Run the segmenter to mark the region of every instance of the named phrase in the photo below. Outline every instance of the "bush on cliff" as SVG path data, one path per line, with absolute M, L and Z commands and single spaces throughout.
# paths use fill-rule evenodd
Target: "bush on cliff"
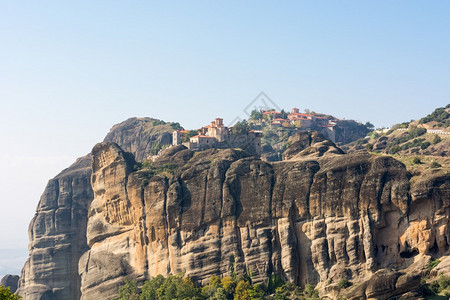
M 6 286 L 2 285 L 0 287 L 0 300 L 19 300 L 23 298 L 18 295 L 16 295 L 11 292 L 9 287 L 4 287 Z

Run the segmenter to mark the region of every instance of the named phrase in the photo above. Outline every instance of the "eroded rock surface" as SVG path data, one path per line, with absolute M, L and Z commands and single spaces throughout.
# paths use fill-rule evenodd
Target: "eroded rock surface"
M 91 186 L 91 156 L 87 155 L 79 159 L 71 166 L 49 181 L 36 209 L 36 213 L 29 226 L 29 251 L 30 255 L 21 273 L 18 292 L 25 300 L 52 299 L 80 299 L 81 278 L 78 273 L 78 265 L 81 255 L 88 250 L 86 236 L 86 229 L 88 217 L 88 208 L 94 196 Z M 116 142 L 137 157 L 144 159 L 151 154 L 151 149 L 155 146 L 167 145 L 171 143 L 171 136 L 172 128 L 168 125 L 152 125 L 156 120 L 148 118 L 131 118 L 113 127 L 104 140 Z
M 36 213 L 29 226 L 29 248 L 30 256 L 25 264 L 20 277 L 18 293 L 25 299 L 76 299 L 80 297 L 80 278 L 76 273 L 78 269 L 78 259 L 87 249 L 85 234 L 87 219 L 87 212 L 90 201 L 93 197 L 90 181 L 91 170 L 90 165 L 91 159 L 89 155 L 79 159 L 69 168 L 62 172 L 53 179 L 49 181 L 38 205 Z
M 309 135 L 299 136 L 287 151 L 282 162 L 266 163 L 238 150 L 211 150 L 195 153 L 182 147 L 171 149 L 149 168 L 135 172 L 131 167 L 135 162 L 115 143 L 102 143 L 93 148 L 92 185 L 95 197 L 89 209 L 87 236 L 88 250 L 79 261 L 82 299 L 112 299 L 117 293 L 118 284 L 126 277 L 142 281 L 156 275 L 182 272 L 203 284 L 212 275 L 230 275 L 233 268 L 238 273 L 251 270 L 254 283 L 262 283 L 273 271 L 298 284 L 317 283 L 322 295 L 327 295 L 326 282 L 337 282 L 343 278 L 362 283 L 357 287 L 363 297 L 380 299 L 408 292 L 413 294 L 410 284 L 417 282 L 417 275 L 388 270 L 393 268 L 399 270 L 414 266 L 417 256 L 430 255 L 441 257 L 449 254 L 449 219 L 450 175 L 426 178 L 410 187 L 409 175 L 403 164 L 390 157 L 372 156 L 363 151 L 345 154 L 330 141 Z

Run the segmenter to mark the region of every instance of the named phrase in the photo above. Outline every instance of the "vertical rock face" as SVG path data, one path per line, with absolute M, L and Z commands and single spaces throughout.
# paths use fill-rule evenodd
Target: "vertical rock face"
M 79 159 L 71 166 L 49 181 L 37 207 L 36 214 L 30 223 L 29 230 L 29 249 L 30 255 L 21 273 L 18 292 L 24 299 L 80 299 L 80 293 L 81 279 L 78 273 L 78 263 L 82 254 L 88 250 L 86 236 L 86 229 L 88 217 L 88 208 L 94 196 L 91 186 L 91 156 L 88 155 Z M 155 145 L 170 145 L 172 128 L 168 125 L 161 125 L 153 126 L 154 119 L 146 118 L 131 118 L 113 127 L 104 140 L 116 142 L 141 159 L 146 158 Z
M 102 143 L 93 148 L 92 185 L 95 196 L 90 208 L 87 230 L 88 250 L 79 261 L 82 299 L 112 299 L 117 293 L 118 284 L 126 277 L 142 281 L 156 275 L 183 272 L 203 284 L 212 275 L 230 275 L 233 270 L 238 273 L 250 272 L 255 283 L 263 283 L 267 276 L 274 272 L 297 284 L 318 283 L 324 294 L 324 283 L 329 280 L 337 283 L 342 277 L 361 282 L 372 276 L 380 282 L 390 280 L 401 287 L 399 291 L 408 291 L 407 280 L 402 274 L 379 270 L 385 268 L 405 268 L 414 263 L 415 255 L 432 254 L 438 257 L 449 254 L 449 223 L 450 175 L 426 178 L 410 187 L 409 175 L 403 164 L 389 157 L 372 156 L 363 151 L 345 155 L 331 143 L 311 136 L 299 138 L 299 143 L 307 146 L 288 150 L 287 160 L 275 163 L 266 163 L 237 150 L 210 150 L 194 154 L 183 147 L 172 149 L 154 163 L 153 169 L 132 172 L 130 167 L 134 162 L 115 143 Z M 361 285 L 361 295 L 377 298 L 378 293 L 388 297 L 393 293 L 374 285 Z M 169 162 L 177 167 L 173 171 L 168 171 L 162 167 Z
M 80 279 L 76 273 L 78 269 L 78 259 L 87 248 L 85 235 L 87 219 L 87 210 L 90 201 L 85 201 L 93 198 L 90 180 L 91 169 L 90 165 L 91 157 L 89 155 L 79 159 L 70 167 L 62 172 L 53 179 L 49 181 L 38 205 L 36 213 L 29 227 L 29 249 L 30 255 L 21 273 L 18 293 L 26 299 L 75 299 L 80 297 Z

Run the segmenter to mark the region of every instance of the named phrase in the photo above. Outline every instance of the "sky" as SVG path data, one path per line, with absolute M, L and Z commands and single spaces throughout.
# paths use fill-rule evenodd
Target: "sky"
M 0 276 L 9 273 L 18 274 L 26 258 L 28 240 L 27 229 L 47 181 L 73 162 L 78 157 L 88 153 L 96 143 L 101 141 L 113 125 L 131 117 L 151 117 L 180 123 L 189 129 L 201 127 L 216 117 L 223 117 L 225 123 L 247 116 L 245 109 L 261 92 L 265 92 L 277 107 L 308 109 L 362 122 L 370 121 L 378 127 L 387 127 L 400 122 L 417 119 L 450 102 L 450 1 L 442 1 L 220 1 L 32 1 L 0 0 L 0 184 L 1 200 L 0 235 Z

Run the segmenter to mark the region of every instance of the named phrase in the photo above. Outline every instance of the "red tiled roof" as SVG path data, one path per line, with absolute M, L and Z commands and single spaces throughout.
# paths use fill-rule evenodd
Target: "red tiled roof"
M 272 111 L 268 111 L 266 112 L 262 113 L 264 114 L 282 114 L 280 112 Z

